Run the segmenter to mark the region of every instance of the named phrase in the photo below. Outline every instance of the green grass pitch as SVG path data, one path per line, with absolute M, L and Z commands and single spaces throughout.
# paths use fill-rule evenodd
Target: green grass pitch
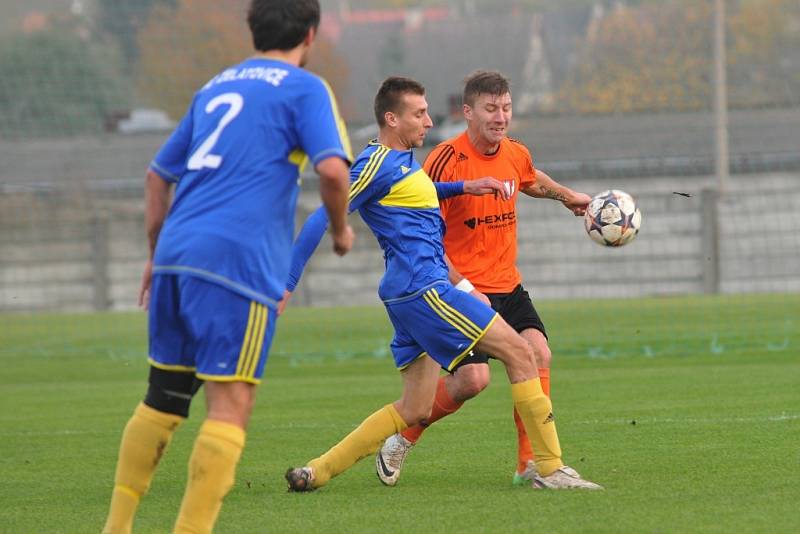
M 492 385 L 458 413 L 432 426 L 411 454 L 398 487 L 385 488 L 376 480 L 372 458 L 366 459 L 319 491 L 311 494 L 288 494 L 282 476 L 285 469 L 319 455 L 377 408 L 399 396 L 400 382 L 388 352 L 389 326 L 382 308 L 290 309 L 281 320 L 234 487 L 225 502 L 216 532 L 577 532 L 800 532 L 800 371 L 799 294 L 597 301 L 543 302 L 538 306 L 547 324 L 554 354 L 553 399 L 565 460 L 589 478 L 606 485 L 605 492 L 539 492 L 510 485 L 516 446 L 509 389 L 501 366 L 494 364 Z M 145 318 L 144 314 L 0 315 L 0 532 L 99 532 L 105 517 L 121 429 L 146 388 Z M 171 528 L 182 496 L 192 439 L 205 410 L 201 392 L 189 420 L 176 435 L 141 506 L 135 532 L 166 532 Z

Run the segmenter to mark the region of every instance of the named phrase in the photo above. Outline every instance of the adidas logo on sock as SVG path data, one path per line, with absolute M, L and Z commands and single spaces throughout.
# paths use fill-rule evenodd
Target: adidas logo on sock
M 546 418 L 542 423 L 543 424 L 553 423 L 554 421 L 554 416 L 552 412 L 550 412 L 548 416 Z

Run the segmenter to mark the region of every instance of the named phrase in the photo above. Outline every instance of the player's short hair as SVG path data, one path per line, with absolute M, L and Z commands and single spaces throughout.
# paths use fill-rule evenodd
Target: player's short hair
M 255 49 L 262 52 L 272 50 L 291 50 L 300 44 L 307 35 L 309 30 L 318 27 L 320 20 L 320 8 L 318 0 L 252 0 L 247 15 L 247 21 L 251 31 L 253 44 Z
M 477 97 L 482 94 L 486 94 L 500 96 L 510 92 L 510 82 L 504 75 L 496 71 L 491 71 L 477 70 L 470 74 L 464 81 L 463 103 L 471 107 L 473 106 Z
M 374 109 L 376 121 L 380 127 L 385 126 L 385 118 L 384 116 L 386 112 L 399 112 L 403 95 L 408 94 L 425 95 L 425 89 L 422 84 L 410 78 L 393 76 L 384 80 L 375 97 L 374 102 Z

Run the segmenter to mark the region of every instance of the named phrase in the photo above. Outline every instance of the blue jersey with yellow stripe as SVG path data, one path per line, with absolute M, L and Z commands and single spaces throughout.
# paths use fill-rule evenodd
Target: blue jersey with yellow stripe
M 448 280 L 448 268 L 445 262 L 443 244 L 444 224 L 439 211 L 439 197 L 463 193 L 463 183 L 447 184 L 447 189 L 438 190 L 414 157 L 412 150 L 398 152 L 373 140 L 359 155 L 351 169 L 350 210 L 358 212 L 375 236 L 384 253 L 385 273 L 379 286 L 379 296 L 386 303 L 417 294 L 440 282 Z M 324 208 L 320 208 L 310 216 L 296 239 L 287 289 L 294 290 L 309 257 L 322 238 L 328 221 Z
M 300 172 L 307 161 L 315 165 L 329 156 L 352 160 L 349 141 L 330 89 L 324 80 L 296 66 L 267 58 L 251 58 L 220 73 L 196 93 L 186 115 L 151 163 L 151 169 L 165 180 L 176 183 L 175 198 L 158 239 L 154 260 L 154 273 L 169 273 L 196 276 L 225 287 L 263 304 L 274 306 L 282 296 L 288 273 Z

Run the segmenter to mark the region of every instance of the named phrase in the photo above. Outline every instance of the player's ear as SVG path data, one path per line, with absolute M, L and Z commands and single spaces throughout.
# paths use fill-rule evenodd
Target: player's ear
M 462 104 L 462 109 L 465 120 L 472 120 L 472 108 L 467 104 Z
M 314 27 L 310 27 L 312 28 L 309 28 L 308 32 L 303 42 L 304 45 L 309 46 L 312 44 L 315 39 L 317 34 L 317 29 Z
M 384 120 L 386 125 L 392 127 L 396 127 L 398 123 L 397 117 L 395 113 L 390 111 L 386 111 L 384 115 Z

